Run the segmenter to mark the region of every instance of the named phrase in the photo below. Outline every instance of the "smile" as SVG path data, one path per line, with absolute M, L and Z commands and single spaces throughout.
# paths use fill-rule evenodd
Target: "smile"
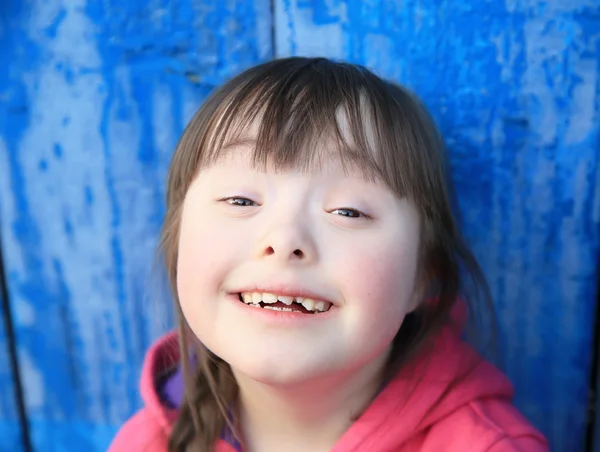
M 239 294 L 239 300 L 252 307 L 281 311 L 294 312 L 299 312 L 309 314 L 316 314 L 329 311 L 331 303 L 324 301 L 308 298 L 289 296 L 277 295 L 269 293 L 245 292 Z

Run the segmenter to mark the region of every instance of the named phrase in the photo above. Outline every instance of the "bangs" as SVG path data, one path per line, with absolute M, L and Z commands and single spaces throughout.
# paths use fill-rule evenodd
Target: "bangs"
M 252 153 L 252 162 L 257 167 L 284 170 L 315 171 L 335 158 L 346 172 L 359 170 L 367 180 L 382 180 L 398 197 L 406 197 L 423 206 L 431 193 L 426 186 L 431 159 L 430 152 L 435 151 L 436 143 L 425 142 L 431 134 L 422 108 L 410 94 L 401 88 L 386 82 L 357 66 L 334 63 L 325 59 L 291 59 L 275 61 L 253 68 L 229 83 L 230 91 L 220 94 L 220 101 L 207 124 L 198 163 L 200 168 L 212 165 L 233 147 L 244 146 Z

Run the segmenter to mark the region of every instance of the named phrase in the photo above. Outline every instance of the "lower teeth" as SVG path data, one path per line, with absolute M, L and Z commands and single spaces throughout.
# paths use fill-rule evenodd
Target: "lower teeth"
M 247 305 L 252 307 L 259 308 L 260 308 L 279 311 L 290 312 L 300 312 L 298 311 L 288 307 L 266 306 L 261 306 L 260 304 L 250 303 Z M 316 311 L 312 313 L 315 314 L 319 311 Z
M 272 310 L 283 311 L 293 312 L 293 309 L 289 308 L 278 307 L 270 306 L 265 306 L 264 309 L 268 309 Z

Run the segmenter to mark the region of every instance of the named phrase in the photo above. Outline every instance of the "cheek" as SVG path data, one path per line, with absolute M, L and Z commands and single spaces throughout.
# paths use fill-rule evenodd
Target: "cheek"
M 234 252 L 237 238 L 223 233 L 223 228 L 215 222 L 205 219 L 183 216 L 181 225 L 177 266 L 177 291 L 180 305 L 186 320 L 199 340 L 211 349 L 216 346 L 214 342 L 218 335 L 219 325 L 218 320 L 223 309 L 222 304 L 218 302 L 222 294 L 224 281 L 236 258 Z
M 228 263 L 234 255 L 235 244 L 228 234 L 224 234 L 219 225 L 206 219 L 198 218 L 194 215 L 183 215 L 179 243 L 179 252 L 177 264 L 177 289 L 182 306 L 192 303 L 200 307 L 207 300 L 211 299 L 217 294 L 228 267 Z
M 206 270 L 210 267 L 209 262 L 214 255 L 214 251 L 218 249 L 215 245 L 215 240 L 207 240 L 208 235 L 211 231 L 209 225 L 198 224 L 187 222 L 183 222 L 180 235 L 178 262 L 178 280 L 185 280 L 192 279 L 196 276 L 201 276 L 206 274 Z
M 417 250 L 415 245 L 398 246 L 398 240 L 391 242 L 389 246 L 374 246 L 363 249 L 356 255 L 361 257 L 347 258 L 344 262 L 344 277 L 347 296 L 351 297 L 361 304 L 360 310 L 366 309 L 387 315 L 398 316 L 407 312 L 413 295 L 417 265 Z

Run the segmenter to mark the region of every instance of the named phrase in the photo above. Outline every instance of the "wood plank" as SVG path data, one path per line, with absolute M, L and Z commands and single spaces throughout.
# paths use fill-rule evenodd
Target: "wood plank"
M 139 407 L 138 378 L 143 355 L 150 342 L 171 326 L 169 300 L 152 269 L 158 232 L 164 211 L 164 178 L 173 148 L 186 122 L 213 87 L 242 69 L 271 57 L 271 18 L 268 0 L 250 2 L 195 0 L 74 1 L 66 2 L 10 3 L 2 6 L 3 23 L 0 38 L 0 66 L 11 70 L 0 71 L 0 138 L 0 215 L 10 292 L 15 312 L 17 338 L 34 447 L 45 451 L 50 443 L 57 450 L 104 451 L 121 423 Z
M 507 372 L 516 386 L 516 403 L 550 439 L 553 451 L 582 451 L 586 425 L 599 235 L 599 86 L 598 44 L 600 37 L 600 6 L 596 0 L 505 2 L 397 1 L 277 0 L 275 10 L 277 56 L 322 55 L 361 63 L 414 89 L 431 109 L 449 144 L 465 230 L 490 280 L 500 324 L 501 353 Z

